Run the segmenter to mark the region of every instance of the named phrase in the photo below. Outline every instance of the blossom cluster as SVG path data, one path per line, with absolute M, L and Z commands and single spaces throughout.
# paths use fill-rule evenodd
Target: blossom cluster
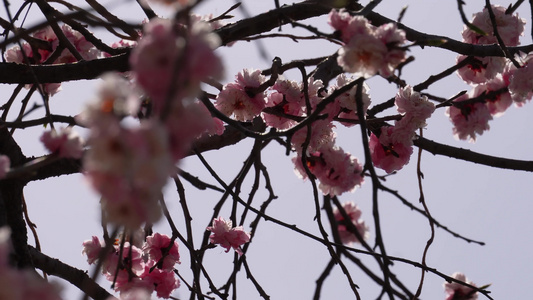
M 333 212 L 334 217 L 338 224 L 337 228 L 341 242 L 344 244 L 361 243 L 358 237 L 350 228 L 348 223 L 352 223 L 357 230 L 358 235 L 365 240 L 369 238 L 369 228 L 361 218 L 362 213 L 358 206 L 353 202 L 349 201 L 342 204 L 342 207 L 346 213 L 350 220 L 346 220 L 339 209 L 335 208 Z
M 250 241 L 250 234 L 244 231 L 242 226 L 233 227 L 232 220 L 226 220 L 222 217 L 213 219 L 212 226 L 207 227 L 206 230 L 211 232 L 210 241 L 213 244 L 217 244 L 226 249 L 227 253 L 232 247 L 239 255 L 243 254 L 241 247 L 244 244 Z
M 382 126 L 378 135 L 372 133 L 369 142 L 372 160 L 375 166 L 384 170 L 388 173 L 399 170 L 408 163 L 413 152 L 412 146 L 416 131 L 426 126 L 426 121 L 435 110 L 435 105 L 426 98 L 415 91 L 409 86 L 400 89 L 395 98 L 395 102 L 398 112 L 402 114 L 402 119 L 395 121 L 394 126 Z
M 59 157 L 70 158 L 74 158 L 78 159 L 82 157 L 83 153 L 83 140 L 77 133 L 73 131 L 71 127 L 61 128 L 59 133 L 54 129 L 52 129 L 43 133 L 40 139 L 41 141 L 48 150 L 53 153 L 57 153 Z
M 236 75 L 235 81 L 225 85 L 216 98 L 215 107 L 227 116 L 232 117 L 240 121 L 250 121 L 260 116 L 268 126 L 282 130 L 291 128 L 304 118 L 309 116 L 328 95 L 349 82 L 348 78 L 343 74 L 338 76 L 336 82 L 329 90 L 325 88 L 322 81 L 309 77 L 306 84 L 279 76 L 275 83 L 270 87 L 261 87 L 267 80 L 260 70 L 244 69 Z M 320 182 L 319 186 L 324 194 L 339 195 L 348 191 L 352 191 L 363 182 L 362 167 L 357 159 L 336 145 L 333 121 L 339 120 L 348 127 L 354 124 L 350 122 L 357 120 L 355 100 L 356 86 L 331 101 L 322 110 L 323 118 L 313 121 L 310 125 L 302 128 L 294 133 L 291 138 L 291 145 L 297 154 L 293 161 L 295 165 L 297 174 L 304 179 L 308 177 L 306 170 L 302 163 L 302 156 L 306 157 L 306 166 L 310 171 Z M 365 111 L 369 104 L 368 87 L 364 84 L 362 97 Z M 309 142 L 303 150 L 308 134 L 310 135 Z
M 58 37 L 50 26 L 39 30 L 32 34 L 33 38 L 42 42 L 22 43 L 22 49 L 18 46 L 14 46 L 6 51 L 5 58 L 7 62 L 12 62 L 21 64 L 25 63 L 36 64 L 53 63 L 57 64 L 66 63 L 72 63 L 77 61 L 74 55 L 64 45 L 60 54 L 54 53 L 60 44 Z M 78 52 L 84 60 L 92 60 L 97 58 L 101 51 L 96 49 L 92 43 L 88 42 L 82 34 L 74 30 L 69 25 L 65 24 L 61 28 L 62 32 L 68 40 Z M 61 83 L 47 83 L 42 86 L 45 93 L 53 95 L 59 91 L 61 87 Z M 24 56 L 29 60 L 26 62 Z M 50 61 L 52 56 L 54 59 Z
M 191 144 L 204 133 L 221 134 L 224 130 L 222 121 L 212 118 L 205 105 L 194 99 L 200 91 L 201 81 L 209 77 L 220 78 L 222 74 L 222 63 L 212 50 L 218 45 L 218 38 L 210 32 L 211 28 L 202 20 L 187 26 L 172 20 L 154 18 L 145 24 L 142 36 L 130 53 L 131 72 L 127 76 L 114 74 L 106 75 L 95 101 L 89 104 L 83 113 L 78 116 L 78 121 L 90 129 L 89 148 L 83 160 L 84 173 L 94 187 L 102 196 L 101 202 L 108 221 L 134 229 L 146 222 L 155 222 L 161 215 L 158 201 L 168 177 L 176 173 L 175 165 L 190 151 Z
M 478 299 L 478 292 L 469 287 L 455 282 L 445 282 L 443 286 L 445 290 L 446 296 L 445 300 L 474 300 Z M 473 286 L 476 285 L 471 281 L 469 281 L 463 273 L 455 272 L 451 277 L 455 279 Z
M 467 83 L 474 86 L 468 93 L 454 100 L 451 106 L 447 108 L 446 113 L 453 124 L 453 133 L 456 138 L 463 140 L 475 141 L 477 136 L 490 128 L 489 122 L 494 117 L 501 116 L 513 103 L 517 106 L 521 106 L 527 100 L 531 99 L 533 89 L 532 72 L 529 66 L 530 56 L 525 54 L 516 57 L 514 62 L 504 57 L 467 57 L 461 54 L 457 58 L 458 64 L 468 58 L 470 62 L 458 70 L 458 75 Z M 520 42 L 519 37 L 523 35 L 525 20 L 518 17 L 518 14 L 508 14 L 505 7 L 492 4 L 491 8 L 494 13 L 496 22 L 496 28 L 505 46 L 518 46 Z M 488 10 L 485 6 L 484 11 L 474 14 L 471 24 L 486 33 L 483 34 L 466 26 L 462 33 L 463 42 L 479 45 L 493 44 L 498 43 L 489 14 Z M 518 69 L 515 63 L 521 64 Z
M 88 264 L 96 264 L 98 260 L 102 260 L 102 273 L 108 281 L 113 282 L 115 291 L 120 292 L 121 296 L 125 293 L 129 293 L 138 289 L 142 289 L 150 294 L 156 291 L 156 295 L 161 298 L 169 298 L 172 292 L 179 287 L 180 284 L 173 270 L 176 264 L 180 264 L 180 258 L 178 250 L 178 244 L 165 234 L 154 233 L 153 235 L 146 237 L 146 241 L 141 245 L 137 246 L 128 242 L 123 243 L 122 249 L 118 242 L 113 245 L 109 253 L 105 253 L 105 243 L 101 241 L 94 235 L 91 240 L 84 241 L 82 253 L 86 255 Z
M 9 257 L 11 245 L 10 237 L 11 235 L 11 230 L 7 227 L 2 227 L 0 230 L 0 299 L 19 300 L 57 300 L 61 299 L 59 292 L 59 286 L 49 283 L 44 279 L 38 276 L 35 271 L 26 270 L 22 270 L 14 268 L 9 265 Z
M 385 24 L 378 27 L 374 26 L 363 16 L 351 16 L 348 11 L 341 9 L 340 11 L 334 10 L 330 11 L 328 23 L 337 31 L 340 32 L 341 39 L 344 44 L 338 52 L 338 64 L 342 67 L 344 71 L 367 77 L 379 74 L 384 77 L 390 77 L 397 66 L 405 60 L 405 51 L 402 47 L 406 41 L 405 32 L 397 28 L 396 24 L 392 23 Z

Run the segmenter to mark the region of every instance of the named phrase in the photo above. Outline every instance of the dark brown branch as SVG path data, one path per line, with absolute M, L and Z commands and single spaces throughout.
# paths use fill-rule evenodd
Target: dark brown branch
M 527 161 L 503 158 L 478 153 L 467 149 L 459 148 L 439 143 L 420 137 L 413 141 L 415 145 L 435 155 L 441 155 L 488 166 L 505 169 L 533 172 L 533 161 Z
M 119 72 L 125 72 L 129 70 L 128 58 L 130 54 L 124 54 L 115 56 L 108 58 L 80 62 L 69 64 L 47 65 L 36 65 L 28 66 L 23 64 L 9 63 L 0 63 L 0 83 L 15 84 L 13 83 L 27 84 L 34 83 L 34 75 L 40 83 L 58 83 L 68 81 L 87 79 L 94 79 L 106 72 L 116 71 Z
M 48 256 L 42 253 L 33 247 L 32 246 L 28 246 L 30 254 L 36 268 L 41 270 L 50 275 L 59 277 L 71 283 L 93 299 L 98 300 L 103 300 L 107 299 L 111 296 L 108 292 L 89 277 L 85 271 L 78 269 L 66 264 L 59 260 Z

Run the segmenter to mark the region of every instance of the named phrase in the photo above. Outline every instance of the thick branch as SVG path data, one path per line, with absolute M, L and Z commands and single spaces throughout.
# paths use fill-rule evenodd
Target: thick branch
M 482 154 L 465 149 L 442 144 L 420 137 L 414 141 L 415 145 L 435 155 L 442 155 L 454 158 L 472 162 L 484 165 L 498 168 L 533 172 L 533 161 L 527 161 L 503 158 Z
M 115 56 L 108 58 L 80 62 L 68 64 L 44 65 L 34 65 L 30 66 L 22 64 L 10 63 L 0 63 L 0 83 L 15 84 L 13 83 L 26 84 L 34 83 L 34 77 L 41 83 L 58 83 L 68 81 L 88 79 L 94 79 L 104 73 L 113 71 L 124 72 L 129 70 L 128 58 L 130 54 L 127 53 Z
M 77 287 L 87 295 L 96 300 L 103 300 L 107 299 L 111 296 L 105 289 L 100 286 L 89 277 L 85 271 L 75 268 L 64 263 L 57 259 L 47 256 L 31 246 L 28 246 L 35 267 L 50 275 L 56 276 L 66 280 Z

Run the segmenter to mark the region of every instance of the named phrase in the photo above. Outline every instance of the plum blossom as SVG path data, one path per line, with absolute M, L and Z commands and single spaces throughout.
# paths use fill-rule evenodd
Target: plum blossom
M 97 90 L 97 95 L 95 99 L 87 105 L 83 112 L 76 117 L 76 121 L 86 126 L 96 129 L 107 130 L 111 125 L 128 116 L 136 116 L 141 104 L 140 93 L 137 87 L 123 77 L 115 73 L 107 73 L 102 76 L 102 81 Z
M 226 84 L 216 98 L 215 107 L 223 113 L 228 116 L 234 115 L 235 119 L 242 121 L 249 121 L 259 115 L 266 106 L 265 92 L 253 93 L 249 89 L 257 88 L 266 80 L 265 76 L 261 75 L 261 70 L 244 69 L 236 75 L 236 80 L 232 83 Z
M 506 64 L 506 58 L 502 57 L 474 57 L 472 62 L 461 68 L 457 72 L 458 76 L 467 83 L 473 85 L 487 82 L 503 71 Z M 468 57 L 460 54 L 457 58 L 457 63 L 459 63 Z
M 93 239 L 84 241 L 82 245 L 83 245 L 82 255 L 87 255 L 87 261 L 90 265 L 91 264 L 95 263 L 98 258 L 99 258 L 100 252 L 103 249 L 104 245 L 96 236 L 92 236 L 92 238 Z
M 183 105 L 174 105 L 169 112 L 164 124 L 168 134 L 168 146 L 173 159 L 177 161 L 185 156 L 190 150 L 191 144 L 204 133 L 211 134 L 222 134 L 225 129 L 221 120 L 217 118 L 213 118 L 206 107 L 202 103 L 197 101 Z
M 461 140 L 465 140 L 468 138 L 470 142 L 475 142 L 476 138 L 476 135 L 481 135 L 482 133 L 490 128 L 488 121 L 493 119 L 489 110 L 489 109 L 485 103 L 479 102 L 455 105 L 447 107 L 446 114 L 452 122 L 454 126 L 453 129 L 453 133 L 455 137 Z M 462 101 L 468 100 L 470 94 L 466 94 L 454 100 L 454 102 L 460 103 Z
M 341 32 L 341 38 L 344 44 L 339 51 L 337 61 L 344 71 L 367 77 L 379 74 L 385 77 L 390 77 L 397 66 L 405 60 L 405 51 L 400 47 L 406 42 L 405 31 L 399 30 L 395 24 L 385 24 L 378 27 L 373 26 L 362 16 L 351 16 L 344 10 L 338 11 L 334 10 L 329 13 L 329 22 L 332 27 Z
M 488 94 L 485 98 L 485 103 L 491 115 L 496 116 L 500 116 L 510 107 L 513 102 L 511 95 L 507 89 L 507 85 L 500 74 L 493 79 L 483 84 L 476 85 L 472 92 L 473 97 L 477 97 L 482 95 L 483 93 Z M 490 96 L 491 93 L 495 95 Z
M 103 257 L 102 268 L 102 272 L 106 279 L 114 283 L 115 291 L 120 292 L 120 299 L 140 299 L 138 300 L 150 299 L 149 295 L 155 291 L 158 297 L 165 298 L 169 298 L 171 294 L 180 284 L 173 271 L 174 264 L 179 261 L 178 245 L 175 243 L 163 263 L 163 269 L 157 265 L 158 260 L 162 257 L 162 250 L 168 246 L 170 241 L 169 237 L 162 234 L 156 233 L 151 236 L 149 236 L 140 248 L 127 242 L 123 243 L 123 250 L 120 249 L 120 239 L 115 243 L 109 253 Z M 90 264 L 101 258 L 100 252 L 105 246 L 98 238 L 93 236 L 93 238 L 83 243 L 83 249 L 82 253 L 87 255 Z
M 138 128 L 124 128 L 117 126 L 111 126 L 105 131 L 100 131 L 97 135 L 93 134 L 89 141 L 90 148 L 84 158 L 83 163 L 85 174 L 95 189 L 102 194 L 102 205 L 104 210 L 108 215 L 109 221 L 135 228 L 145 221 L 156 221 L 160 215 L 158 204 L 159 195 L 169 175 L 175 171 L 168 145 L 168 135 L 164 128 L 154 122 L 145 122 Z
M 366 35 L 371 33 L 372 26 L 368 20 L 362 16 L 352 16 L 344 9 L 338 10 L 340 11 L 333 10 L 329 13 L 328 18 L 328 22 L 336 31 L 340 32 L 342 41 L 347 44 L 355 35 Z
M 516 46 L 520 44 L 519 38 L 524 32 L 525 19 L 519 18 L 518 13 L 512 14 L 507 14 L 505 7 L 497 5 L 490 5 L 495 16 L 496 23 L 498 32 L 506 46 Z M 482 35 L 473 31 L 466 26 L 462 33 L 464 43 L 465 42 L 473 44 L 491 44 L 498 43 L 496 36 L 494 34 L 493 28 L 488 9 L 485 7 L 482 12 L 474 13 L 471 23 L 485 32 L 488 35 Z
M 308 112 L 306 108 L 307 104 L 305 99 L 304 86 L 303 82 L 298 82 L 286 79 L 280 76 L 276 82 L 272 87 L 272 91 L 267 97 L 267 107 L 274 109 L 287 115 L 298 117 L 306 116 Z M 321 100 L 323 95 L 319 94 L 323 90 L 324 86 L 322 80 L 316 80 L 312 77 L 309 77 L 307 83 L 307 94 L 311 108 L 314 109 Z M 269 126 L 280 129 L 286 129 L 295 125 L 297 121 L 288 117 L 281 116 L 269 113 L 263 113 L 262 116 L 265 123 Z M 330 114 L 327 107 L 324 113 Z
M 173 271 L 170 271 L 156 268 L 151 271 L 146 271 L 143 277 L 143 281 L 149 284 L 153 287 L 156 293 L 157 297 L 168 299 L 171 293 L 180 286 L 179 280 L 176 277 Z
M 170 245 L 172 239 L 168 236 L 163 234 L 155 233 L 146 238 L 146 242 L 142 248 L 144 255 L 147 256 L 150 261 L 155 264 L 163 257 L 163 253 Z M 171 271 L 176 263 L 180 263 L 180 258 L 178 250 L 178 243 L 174 241 L 171 248 L 169 249 L 167 254 L 166 254 L 162 264 L 162 269 L 169 271 Z
M 176 90 L 177 94 L 173 95 L 178 101 L 185 97 L 194 96 L 199 92 L 200 82 L 208 77 L 222 78 L 223 67 L 220 59 L 214 54 L 213 49 L 221 43 L 219 37 L 209 31 L 208 25 L 201 22 L 195 23 L 189 28 L 166 19 L 154 18 L 144 25 L 143 35 L 136 47 L 132 50 L 129 61 L 138 83 L 153 100 L 155 111 L 160 112 L 164 108 L 164 104 L 169 94 L 171 86 L 179 86 Z M 176 70 L 176 65 L 179 61 L 180 67 Z
M 9 157 L 5 155 L 0 155 L 0 179 L 4 178 L 8 172 L 10 168 L 10 164 L 11 164 Z M 1 252 L 0 254 L 1 256 Z
M 413 90 L 411 86 L 408 85 L 400 89 L 395 97 L 395 104 L 399 113 L 403 114 L 403 118 L 395 123 L 395 127 L 404 127 L 408 130 L 414 131 L 426 126 L 426 121 L 432 114 L 435 110 L 435 106 L 432 102 L 428 101 L 427 97 Z
M 25 63 L 24 59 L 23 50 L 30 64 L 56 63 L 56 64 L 77 62 L 77 60 L 74 56 L 68 49 L 64 49 L 59 57 L 52 62 L 47 61 L 59 45 L 59 40 L 50 25 L 33 33 L 32 37 L 43 41 L 48 42 L 48 46 L 37 46 L 26 43 L 22 44 L 22 51 L 19 46 L 15 46 L 7 50 L 5 54 L 6 61 L 20 64 Z M 61 27 L 63 33 L 69 41 L 75 48 L 84 60 L 92 60 L 97 58 L 100 52 L 96 49 L 92 43 L 88 42 L 82 34 L 74 30 L 69 25 L 65 24 Z M 45 93 L 52 96 L 61 90 L 61 83 L 48 83 L 41 86 Z M 25 86 L 28 88 L 33 85 L 30 84 Z M 34 49 L 37 50 L 34 54 Z M 36 47 L 33 49 L 32 46 Z
M 369 141 L 369 145 L 372 161 L 376 167 L 383 169 L 388 173 L 391 173 L 399 170 L 409 162 L 411 154 L 413 153 L 412 143 L 412 131 L 402 132 L 403 128 L 399 127 L 390 126 L 388 127 L 382 127 L 379 137 L 372 133 Z
M 326 120 L 317 120 L 311 124 L 311 133 L 310 140 L 309 144 L 307 148 L 307 152 L 314 152 L 318 150 L 323 147 L 333 147 L 335 142 L 335 134 L 333 131 L 334 125 L 330 121 Z M 297 151 L 297 152 L 301 153 L 303 145 L 307 137 L 308 128 L 307 126 L 297 131 L 296 131 L 292 137 L 291 142 L 293 146 Z
M 232 248 L 240 255 L 244 254 L 243 253 L 240 247 L 244 244 L 250 241 L 250 234 L 244 231 L 242 226 L 233 227 L 232 220 L 226 220 L 222 217 L 213 219 L 212 225 L 205 230 L 211 231 L 210 242 L 213 244 L 217 244 L 226 249 L 226 253 Z
M 443 286 L 445 290 L 446 296 L 445 300 L 474 300 L 478 299 L 478 295 L 476 291 L 469 287 L 460 284 L 455 282 L 444 282 Z M 455 272 L 451 277 L 455 279 L 474 286 L 476 285 L 471 281 L 469 281 L 463 273 Z
M 503 75 L 504 81 L 508 81 L 509 83 L 508 89 L 514 102 L 517 106 L 522 106 L 526 100 L 530 100 L 533 96 L 533 67 L 531 63 L 532 61 L 533 55 L 530 54 L 526 55 L 522 55 L 522 57 L 518 57 L 522 62 L 522 67 L 517 69 L 514 65 L 510 64 L 506 67 Z
M 348 91 L 344 93 L 336 98 L 333 106 L 335 109 L 332 113 L 333 117 L 337 117 L 343 119 L 358 120 L 357 111 L 356 98 L 355 100 L 356 95 L 357 85 Z M 351 81 L 345 74 L 341 74 L 336 77 L 336 83 L 329 88 L 328 95 L 347 84 Z M 362 94 L 362 98 L 364 114 L 366 114 L 366 111 L 370 104 L 371 100 L 369 92 L 370 88 L 366 83 L 363 83 Z M 343 122 L 339 122 L 345 126 L 349 127 L 354 125 L 353 123 Z
M 71 127 L 61 128 L 59 133 L 54 129 L 47 131 L 43 133 L 40 139 L 41 141 L 48 150 L 53 153 L 57 153 L 59 157 L 68 158 L 74 158 L 78 159 L 82 157 L 83 153 L 83 140 L 77 133 L 73 131 Z
M 106 299 L 109 300 L 151 300 L 151 294 L 147 289 L 139 288 L 133 288 L 129 290 L 122 293 L 121 294 L 119 298 L 118 298 L 112 296 Z
M 353 232 L 351 232 L 347 224 L 350 222 L 354 225 L 358 232 L 360 236 L 364 239 L 368 239 L 369 235 L 369 231 L 368 227 L 363 220 L 360 219 L 362 213 L 358 206 L 353 202 L 349 201 L 342 204 L 342 207 L 345 211 L 349 218 L 349 220 L 345 220 L 339 209 L 335 208 L 333 212 L 334 217 L 338 224 L 337 228 L 341 242 L 344 244 L 361 243 L 361 242 Z
M 309 170 L 319 181 L 319 187 L 324 195 L 337 196 L 349 191 L 354 191 L 356 187 L 361 185 L 364 181 L 362 172 L 363 168 L 358 159 L 338 147 L 324 146 L 317 151 L 310 153 L 306 158 L 306 163 Z M 291 160 L 295 165 L 295 170 L 296 174 L 303 178 L 307 178 L 307 174 L 302 162 L 301 153 Z

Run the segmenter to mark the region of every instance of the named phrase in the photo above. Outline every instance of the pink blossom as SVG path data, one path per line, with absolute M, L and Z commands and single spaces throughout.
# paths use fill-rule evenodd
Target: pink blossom
M 133 288 L 131 289 L 126 291 L 120 294 L 120 298 L 116 298 L 112 296 L 106 299 L 107 300 L 151 300 L 151 294 L 147 289 L 139 288 Z
M 40 139 L 41 141 L 48 150 L 53 153 L 57 153 L 59 157 L 70 158 L 74 158 L 78 159 L 82 157 L 83 153 L 83 141 L 79 135 L 73 131 L 71 127 L 61 128 L 59 133 L 54 129 L 49 131 L 45 131 L 42 135 Z
M 426 119 L 428 119 L 435 110 L 435 106 L 432 102 L 428 101 L 427 97 L 413 90 L 411 86 L 407 85 L 406 87 L 400 89 L 395 97 L 395 102 L 398 112 L 403 113 L 403 118 L 395 123 L 396 131 L 399 127 L 403 127 L 407 131 L 415 131 L 426 126 Z
M 202 103 L 196 101 L 185 105 L 175 105 L 171 108 L 164 125 L 168 133 L 168 146 L 173 159 L 176 161 L 182 158 L 190 151 L 191 145 L 194 141 L 204 133 L 213 134 L 223 133 L 224 129 L 222 121 L 216 118 L 213 118 L 207 109 Z
M 173 71 L 179 54 L 183 51 L 182 46 L 177 41 L 177 37 L 174 33 L 173 28 L 173 23 L 169 20 L 155 18 L 144 25 L 144 34 L 130 55 L 130 63 L 134 72 L 135 72 L 137 81 L 150 96 L 154 97 L 156 101 L 161 102 L 167 94 L 173 75 Z
M 170 244 L 171 240 L 169 236 L 163 234 L 155 233 L 146 238 L 146 242 L 142 249 L 144 253 L 147 257 L 149 261 L 149 265 L 155 265 L 163 257 L 163 253 Z M 178 244 L 175 240 L 172 246 L 169 250 L 163 261 L 161 269 L 172 271 L 176 263 L 180 263 L 180 258 L 178 250 Z
M 319 181 L 319 187 L 324 195 L 328 194 L 332 196 L 337 195 L 337 196 L 349 191 L 354 191 L 356 187 L 361 185 L 364 181 L 362 173 L 363 169 L 358 159 L 348 153 L 344 152 L 342 148 L 325 146 L 307 156 L 307 166 L 310 171 Z M 295 172 L 302 178 L 307 178 L 307 174 L 305 169 L 302 164 L 301 154 L 292 159 L 295 166 Z
M 10 167 L 10 160 L 8 156 L 4 155 L 0 155 L 0 179 L 4 178 L 6 176 L 9 171 Z
M 144 34 L 132 52 L 130 58 L 130 63 L 140 86 L 153 98 L 156 113 L 163 109 L 171 85 L 178 85 L 177 94 L 173 96 L 178 101 L 187 96 L 194 96 L 198 93 L 200 82 L 210 76 L 217 78 L 221 78 L 223 69 L 220 59 L 213 53 L 213 49 L 219 44 L 220 40 L 216 35 L 209 32 L 206 24 L 195 23 L 191 28 L 187 28 L 170 20 L 154 18 L 144 25 Z M 178 61 L 181 65 L 176 69 Z
M 470 142 L 474 142 L 476 138 L 476 134 L 479 135 L 490 128 L 488 122 L 492 117 L 488 108 L 484 103 L 478 102 L 462 105 L 460 108 L 456 106 L 451 106 L 447 108 L 446 113 L 454 125 L 453 129 L 453 133 L 456 138 L 463 140 L 469 139 Z M 453 102 L 460 102 L 468 99 L 468 94 L 458 98 Z
M 143 275 L 142 280 L 147 283 L 153 286 L 156 292 L 158 298 L 163 298 L 168 299 L 173 291 L 178 288 L 180 284 L 173 271 L 170 271 L 156 268 L 151 271 L 148 271 Z
M 366 35 L 370 34 L 372 30 L 372 26 L 366 18 L 362 16 L 352 16 L 344 9 L 339 10 L 341 11 L 333 10 L 328 14 L 328 23 L 337 31 L 341 32 L 341 38 L 344 43 L 348 43 L 354 36 L 362 35 Z
M 405 60 L 405 50 L 400 47 L 405 44 L 406 40 L 405 31 L 398 29 L 396 24 L 392 23 L 388 23 L 380 26 L 375 31 L 375 35 L 382 43 L 386 45 L 388 51 L 386 53 L 384 59 L 385 63 L 380 67 L 379 74 L 387 78 L 393 75 L 393 72 L 396 67 Z
M 137 41 L 127 40 L 122 39 L 118 41 L 111 44 L 110 46 L 115 49 L 122 48 L 128 48 L 130 49 L 136 46 L 137 45 Z M 108 58 L 112 56 L 112 55 L 106 52 L 103 52 L 103 57 Z
M 120 257 L 120 252 L 119 245 L 114 245 L 112 252 L 108 254 L 102 266 L 102 271 L 108 279 L 111 278 L 110 282 L 114 276 L 116 271 L 122 272 L 126 277 L 126 278 L 130 277 L 128 271 L 130 270 L 137 276 L 142 275 L 145 271 L 145 263 L 142 256 L 142 251 L 137 247 L 128 243 L 130 242 L 125 242 L 122 251 L 122 257 Z
M 358 76 L 370 77 L 378 73 L 383 67 L 386 64 L 385 57 L 387 53 L 387 46 L 373 36 L 371 35 L 362 35 L 350 40 L 351 41 L 339 49 L 337 61 L 344 71 L 354 73 Z
M 493 79 L 484 84 L 482 84 L 475 86 L 472 92 L 473 98 L 481 95 L 484 93 L 488 93 L 499 92 L 493 96 L 485 98 L 485 103 L 491 115 L 496 116 L 500 116 L 510 107 L 513 102 L 510 93 L 505 89 L 507 85 L 500 74 Z
M 100 52 L 96 49 L 92 43 L 88 42 L 84 36 L 80 32 L 73 30 L 69 25 L 65 24 L 61 27 L 63 32 L 67 38 L 74 46 L 84 60 L 92 60 L 97 58 Z M 62 55 L 54 62 L 59 63 L 71 63 L 77 61 L 74 56 L 67 50 L 62 52 Z
M 520 68 L 514 68 L 508 71 L 511 74 L 509 80 L 510 82 L 508 87 L 510 93 L 513 100 L 517 106 L 522 106 L 526 100 L 530 100 L 533 96 L 533 67 L 531 62 L 533 57 L 532 55 L 528 55 L 523 59 L 525 60 L 524 65 Z
M 104 246 L 102 242 L 96 236 L 92 236 L 92 240 L 87 240 L 83 242 L 83 246 L 82 255 L 85 254 L 87 255 L 87 261 L 89 264 L 93 264 L 99 257 L 100 253 Z
M 110 123 L 115 123 L 127 116 L 136 116 L 141 104 L 140 93 L 135 85 L 121 76 L 114 73 L 107 73 L 102 76 L 102 84 L 98 86 L 97 96 L 95 100 L 88 104 L 82 113 L 76 117 L 76 121 L 83 125 L 104 130 L 108 130 L 111 125 Z
M 503 57 L 475 57 L 473 62 L 459 69 L 457 73 L 459 77 L 469 84 L 478 84 L 486 82 L 494 78 L 498 74 L 502 72 L 504 68 L 507 60 Z M 462 61 L 468 57 L 460 54 L 457 58 L 457 63 Z
M 503 41 L 506 46 L 516 46 L 520 44 L 519 37 L 523 35 L 525 20 L 519 17 L 517 13 L 512 15 L 506 13 L 507 8 L 497 5 L 490 5 L 495 16 L 498 33 L 499 33 Z M 466 26 L 465 27 L 462 33 L 463 41 L 474 44 L 493 44 L 498 43 L 493 31 L 493 26 L 490 17 L 488 9 L 485 7 L 482 12 L 474 13 L 471 23 L 489 35 L 483 36 L 473 31 Z
M 240 255 L 244 254 L 243 253 L 240 247 L 244 244 L 250 241 L 250 234 L 244 231 L 243 226 L 234 227 L 231 220 L 226 221 L 222 216 L 217 219 L 213 219 L 212 225 L 205 230 L 211 231 L 210 242 L 213 244 L 217 244 L 226 249 L 226 253 L 232 248 Z
M 333 131 L 334 125 L 330 121 L 326 120 L 318 120 L 313 122 L 311 126 L 311 133 L 310 140 L 309 144 L 307 148 L 307 153 L 314 152 L 323 147 L 333 147 L 335 142 L 335 134 Z M 298 153 L 302 151 L 302 147 L 307 137 L 308 128 L 307 126 L 295 132 L 291 139 L 291 143 Z
M 357 86 L 354 86 L 353 88 L 339 96 L 335 99 L 335 103 L 333 107 L 335 107 L 337 111 L 333 110 L 332 117 L 336 117 L 343 119 L 358 120 L 357 111 L 356 98 L 356 94 Z M 336 84 L 332 85 L 329 90 L 328 94 L 332 93 L 336 90 L 342 87 L 350 82 L 345 74 L 341 74 L 336 77 Z M 369 106 L 371 102 L 369 91 L 369 86 L 365 83 L 363 83 L 362 94 L 362 98 L 364 114 L 366 114 L 366 111 Z M 353 126 L 353 123 L 343 122 L 339 122 L 348 127 Z
M 446 296 L 445 300 L 474 300 L 478 299 L 478 295 L 476 291 L 469 287 L 460 284 L 455 282 L 444 282 L 443 286 L 445 290 Z M 473 282 L 468 280 L 464 274 L 457 272 L 450 276 L 455 279 L 474 286 L 476 285 Z
M 245 69 L 237 74 L 235 82 L 225 85 L 223 89 L 217 96 L 215 104 L 216 108 L 226 115 L 229 116 L 234 115 L 236 120 L 243 121 L 249 121 L 259 115 L 266 106 L 265 92 L 254 93 L 248 90 L 249 89 L 258 87 L 267 79 L 262 75 L 260 70 L 253 70 Z
M 390 77 L 397 66 L 405 60 L 405 50 L 400 47 L 406 42 L 404 31 L 398 29 L 396 25 L 391 23 L 382 25 L 377 28 L 369 24 L 363 16 L 349 16 L 347 12 L 343 11 L 339 12 L 332 11 L 329 16 L 329 22 L 336 30 L 340 30 L 342 39 L 344 43 L 343 47 L 339 50 L 337 61 L 344 71 L 352 73 L 361 76 L 370 77 L 378 73 L 385 77 Z
M 339 209 L 335 208 L 333 212 L 334 213 L 334 217 L 338 224 L 337 228 L 341 242 L 344 244 L 361 243 L 361 242 L 354 233 L 349 230 L 347 223 L 350 222 L 354 225 L 357 230 L 359 234 L 363 239 L 367 239 L 369 236 L 369 231 L 368 227 L 363 220 L 360 219 L 362 213 L 358 206 L 354 202 L 349 201 L 342 204 L 342 206 L 349 218 L 349 221 L 345 220 L 341 213 Z
M 169 175 L 175 172 L 173 160 L 169 152 L 167 132 L 162 126 L 152 121 L 146 121 L 141 124 L 141 127 L 128 129 L 115 126 L 111 126 L 105 130 L 93 132 L 89 142 L 89 149 L 84 157 L 83 164 L 85 173 L 95 189 L 102 194 L 102 207 L 107 214 L 110 222 L 126 225 L 135 228 L 141 223 L 148 221 L 156 221 L 161 214 L 157 203 L 162 189 Z
M 282 112 L 287 115 L 295 116 L 299 116 L 303 115 L 303 108 L 299 102 L 288 102 L 284 94 L 278 91 L 274 91 L 267 96 L 267 103 L 266 107 L 268 107 L 276 109 L 280 112 Z M 261 115 L 267 126 L 269 126 L 280 129 L 286 129 L 296 125 L 297 121 L 292 119 L 277 115 L 263 112 Z
M 380 136 L 378 137 L 372 132 L 369 142 L 369 147 L 371 152 L 371 156 L 374 166 L 382 169 L 389 173 L 399 170 L 409 162 L 411 154 L 413 153 L 412 142 L 412 135 L 403 133 L 401 127 L 399 131 L 397 127 L 392 126 L 390 127 L 382 127 Z M 409 130 L 408 132 L 413 132 Z

